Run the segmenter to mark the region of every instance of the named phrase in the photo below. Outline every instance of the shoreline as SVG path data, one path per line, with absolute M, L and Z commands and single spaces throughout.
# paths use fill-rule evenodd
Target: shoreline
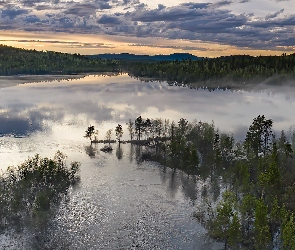
M 190 88 L 197 88 L 220 89 L 225 89 L 234 91 L 237 90 L 255 90 L 257 91 L 265 89 L 266 86 L 271 87 L 279 86 L 280 87 L 295 87 L 295 78 L 289 75 L 275 75 L 264 79 L 258 77 L 251 79 L 246 79 L 238 81 L 235 81 L 229 77 L 225 77 L 218 80 L 216 79 L 207 80 L 199 81 L 188 83 L 179 83 L 175 81 L 170 81 L 166 79 L 154 77 L 137 77 L 130 73 L 126 72 L 121 72 L 121 74 L 128 74 L 132 78 L 136 79 L 142 82 L 152 82 L 156 81 L 161 82 L 166 82 L 170 85 L 180 86 L 185 85 Z M 33 75 L 20 75 L 4 76 L 0 76 L 0 89 L 7 88 L 23 84 L 37 82 L 45 82 L 56 81 L 71 79 L 80 79 L 92 75 L 103 75 L 114 76 L 120 74 L 117 72 L 85 72 L 87 73 L 67 74 L 55 74 Z
M 58 80 L 71 79 L 77 79 L 82 78 L 88 75 L 89 74 L 79 74 L 75 75 L 22 75 L 4 76 L 0 76 L 0 89 L 5 88 L 16 86 L 22 84 L 36 82 L 41 82 Z
M 67 74 L 54 74 L 34 75 L 18 75 L 4 76 L 0 76 L 0 89 L 5 88 L 7 88 L 15 86 L 22 84 L 37 82 L 48 82 L 58 80 L 76 79 L 80 79 L 91 75 L 113 75 L 116 73 L 112 72 L 89 72 L 87 73 Z

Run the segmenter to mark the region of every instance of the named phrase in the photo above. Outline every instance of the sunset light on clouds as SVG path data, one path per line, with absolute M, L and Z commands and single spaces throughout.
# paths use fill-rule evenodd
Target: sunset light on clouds
M 203 0 L 195 1 L 172 0 L 168 1 L 144 0 L 75 0 L 71 1 L 59 0 L 5 0 L 0 2 L 0 44 L 4 44 L 24 48 L 42 50 L 50 50 L 83 54 L 116 53 L 126 52 L 138 54 L 166 54 L 179 52 L 211 57 L 234 54 L 269 55 L 279 55 L 283 53 L 295 53 L 295 1 L 281 0 L 214 0 L 207 2 Z

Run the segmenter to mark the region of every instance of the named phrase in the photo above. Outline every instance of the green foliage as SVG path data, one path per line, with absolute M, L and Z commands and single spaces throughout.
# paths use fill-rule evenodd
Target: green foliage
M 241 240 L 241 223 L 237 212 L 234 212 L 232 216 L 231 224 L 229 228 L 229 234 L 228 241 L 228 245 L 234 248 L 235 249 L 237 249 Z
M 266 119 L 264 115 L 260 116 L 260 115 L 253 119 L 253 123 L 250 125 L 249 130 L 247 133 L 245 142 L 248 148 L 249 149 L 247 150 L 252 149 L 255 156 L 257 159 L 259 153 L 263 153 L 264 157 L 270 150 L 270 143 L 273 136 L 272 130 L 272 126 L 273 122 L 271 119 Z
M 262 56 L 254 57 L 245 55 L 241 55 L 215 58 L 206 58 L 202 60 L 194 61 L 190 60 L 174 61 L 165 61 L 150 63 L 141 62 L 131 63 L 133 62 L 121 64 L 121 67 L 136 77 L 151 77 L 165 80 L 173 84 L 187 84 L 194 83 L 194 86 L 199 86 L 203 87 L 205 85 L 218 87 L 223 84 L 224 86 L 229 87 L 229 82 L 239 82 L 242 88 L 244 82 L 260 82 L 268 78 L 272 77 L 275 83 L 279 84 L 282 79 L 278 77 L 279 75 L 283 77 L 294 77 L 295 71 L 295 57 L 294 54 L 288 56 Z
M 276 196 L 273 200 L 273 202 L 271 206 L 271 210 L 269 218 L 270 224 L 271 222 L 272 227 L 276 227 L 276 226 L 280 225 L 282 219 L 281 208 L 278 202 L 278 200 Z
M 232 56 L 215 58 L 211 59 L 207 58 L 198 61 L 186 60 L 179 61 L 143 62 L 120 62 L 112 60 L 93 58 L 76 54 L 70 54 L 48 51 L 25 50 L 2 45 L 0 45 L 0 75 L 33 74 L 64 74 L 94 72 L 116 72 L 127 71 L 128 73 L 137 77 L 149 77 L 162 79 L 174 84 L 174 83 L 181 84 L 200 83 L 202 87 L 206 85 L 219 87 L 223 80 L 227 88 L 229 80 L 243 83 L 255 80 L 258 82 L 273 76 L 274 81 L 278 83 L 283 79 L 276 77 L 280 75 L 283 77 L 294 77 L 295 62 L 295 58 L 294 54 L 287 56 L 263 56 L 255 57 L 244 55 Z
M 268 209 L 266 205 L 264 203 L 262 199 L 259 200 L 258 199 L 256 203 L 255 214 L 254 228 L 255 234 L 255 249 L 268 249 L 270 244 L 271 237 L 270 233 L 270 229 L 268 223 Z
M 241 225 L 240 220 L 236 211 L 235 210 L 236 204 L 236 200 L 234 194 L 228 191 L 223 194 L 223 201 L 218 204 L 217 208 L 217 212 L 216 216 L 213 221 L 210 230 L 210 234 L 216 239 L 225 243 L 225 250 L 228 246 L 231 247 L 237 247 L 241 239 Z
M 280 174 L 277 164 L 276 166 L 276 162 L 272 161 L 269 165 L 268 169 L 264 172 L 259 175 L 259 180 L 260 182 L 263 187 L 274 187 L 278 188 L 280 184 Z
M 10 167 L 0 178 L 0 228 L 0 232 L 11 226 L 16 230 L 20 230 L 24 227 L 31 228 L 41 228 L 45 226 L 59 203 L 67 194 L 69 187 L 74 184 L 80 179 L 78 174 L 80 164 L 74 161 L 69 168 L 65 162 L 66 156 L 58 151 L 53 159 L 47 158 L 42 158 L 38 155 L 29 159 L 17 167 Z
M 294 194 L 295 190 L 295 173 L 293 145 L 289 141 L 283 131 L 280 138 L 276 139 L 273 134 L 272 129 L 273 122 L 262 115 L 255 118 L 250 126 L 244 142 L 236 142 L 231 134 L 220 133 L 215 127 L 214 123 L 198 122 L 189 122 L 182 117 L 177 123 L 159 119 L 144 119 L 140 116 L 133 121 L 129 120 L 128 127 L 131 138 L 135 132 L 138 140 L 134 142 L 144 147 L 137 147 L 138 151 L 137 155 L 143 159 L 153 159 L 170 167 L 184 170 L 186 173 L 198 175 L 203 181 L 210 183 L 207 192 L 211 192 L 213 202 L 218 201 L 217 206 L 211 206 L 209 212 L 202 218 L 198 215 L 200 220 L 208 230 L 209 234 L 219 241 L 224 242 L 225 248 L 236 249 L 271 249 L 276 246 L 292 249 L 293 245 L 293 231 L 295 204 Z M 41 197 L 37 200 L 41 206 L 46 206 L 47 200 Z M 121 152 L 116 152 L 119 159 Z M 118 125 L 116 130 L 121 131 Z
M 92 59 L 88 57 L 77 54 L 69 54 L 50 51 L 45 52 L 33 50 L 27 50 L 10 47 L 4 45 L 0 45 L 0 75 L 32 74 L 68 74 L 75 73 L 98 72 L 118 72 L 118 62 L 102 59 Z
M 253 245 L 250 237 L 252 233 L 252 230 L 255 217 L 256 198 L 253 196 L 249 194 L 248 194 L 243 197 L 241 202 L 239 206 L 239 211 L 241 216 L 242 228 L 242 233 L 245 245 L 246 244 L 248 244 Z
M 285 211 L 284 211 L 282 227 L 282 236 L 284 250 L 285 249 L 295 250 L 295 220 L 294 213 L 289 213 Z

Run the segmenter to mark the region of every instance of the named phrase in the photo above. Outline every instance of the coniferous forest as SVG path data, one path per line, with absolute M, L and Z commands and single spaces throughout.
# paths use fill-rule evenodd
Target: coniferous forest
M 224 85 L 230 87 L 230 82 L 249 83 L 257 83 L 271 78 L 272 83 L 279 84 L 284 80 L 294 79 L 295 73 L 295 54 L 286 55 L 285 53 L 280 56 L 260 56 L 256 57 L 245 55 L 241 55 L 212 58 L 206 58 L 198 60 L 183 60 L 151 62 L 116 60 L 101 59 L 77 54 L 71 54 L 48 51 L 25 50 L 2 45 L 0 45 L 0 75 L 35 74 L 68 74 L 98 72 L 123 72 L 128 73 L 132 76 L 140 78 L 162 80 L 168 81 L 168 83 L 187 84 L 192 84 L 201 87 L 205 85 L 216 87 Z
M 245 55 L 230 56 L 214 58 L 207 58 L 195 61 L 190 60 L 174 61 L 165 61 L 153 63 L 138 62 L 125 64 L 124 69 L 132 75 L 136 77 L 154 78 L 167 81 L 171 83 L 186 84 L 197 84 L 196 86 L 202 87 L 202 85 L 207 85 L 215 87 L 223 85 L 230 87 L 230 82 L 251 83 L 259 83 L 270 78 L 273 83 L 280 84 L 282 80 L 286 80 L 294 78 L 295 74 L 295 54 L 288 55 L 283 54 L 280 56 L 260 56 L 256 57 Z
M 21 49 L 0 45 L 0 75 L 6 75 L 28 74 L 32 75 L 47 74 L 74 74 L 79 73 L 102 72 L 118 72 L 118 62 L 112 60 L 96 59 L 91 59 L 88 57 L 77 54 L 69 54 L 50 51 L 42 52 L 34 50 L 27 50 Z

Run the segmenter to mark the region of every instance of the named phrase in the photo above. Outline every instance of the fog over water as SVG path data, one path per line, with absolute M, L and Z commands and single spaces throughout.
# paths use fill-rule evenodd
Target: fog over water
M 239 140 L 244 138 L 246 130 L 255 116 L 264 114 L 268 118 L 274 119 L 274 130 L 288 130 L 290 126 L 295 124 L 293 113 L 295 102 L 294 96 L 295 88 L 289 85 L 285 87 L 259 86 L 256 91 L 237 91 L 221 90 L 209 91 L 205 89 L 194 90 L 184 87 L 170 86 L 165 82 L 141 82 L 126 75 L 114 76 L 91 76 L 76 79 L 23 84 L 13 87 L 0 89 L 0 135 L 14 134 L 20 136 L 35 135 L 37 131 L 53 135 L 60 126 L 65 127 L 68 134 L 73 140 L 80 139 L 89 123 L 96 126 L 101 132 L 99 136 L 104 137 L 105 131 L 111 126 L 118 123 L 125 124 L 129 119 L 133 120 L 140 115 L 145 118 L 160 118 L 178 121 L 181 117 L 190 121 L 197 120 L 209 122 L 214 121 L 215 125 L 223 132 L 232 132 Z M 81 128 L 80 134 L 71 134 L 70 130 Z M 125 132 L 126 139 L 128 138 Z
M 100 76 L 92 75 L 77 79 L 21 84 L 0 89 L 0 169 L 4 170 L 9 166 L 18 164 L 37 153 L 51 158 L 58 149 L 66 154 L 69 161 L 81 161 L 81 184 L 71 192 L 70 203 L 63 204 L 52 226 L 50 233 L 52 239 L 46 243 L 52 246 L 58 243 L 73 249 L 129 249 L 139 247 L 143 249 L 211 249 L 214 244 L 204 236 L 206 231 L 191 217 L 203 183 L 196 177 L 188 176 L 180 171 L 174 172 L 158 164 L 150 162 L 137 163 L 134 149 L 129 144 L 123 145 L 122 152 L 115 151 L 111 154 L 104 154 L 97 148 L 90 147 L 89 141 L 83 137 L 87 126 L 94 125 L 99 131 L 98 139 L 104 139 L 106 131 L 119 123 L 123 125 L 124 133 L 123 139 L 129 139 L 125 123 L 130 119 L 134 119 L 140 115 L 144 118 L 160 118 L 178 121 L 181 117 L 190 120 L 213 122 L 221 132 L 231 132 L 239 141 L 244 139 L 247 129 L 256 115 L 262 115 L 274 121 L 274 130 L 279 131 L 283 129 L 287 132 L 291 125 L 295 125 L 295 89 L 290 85 L 277 87 L 265 85 L 249 91 L 243 91 L 192 89 L 186 87 L 170 86 L 165 82 L 142 82 L 127 75 L 111 76 Z
M 122 124 L 125 131 L 123 139 L 129 138 L 125 124 L 129 119 L 133 120 L 140 115 L 145 118 L 160 118 L 178 121 L 181 117 L 191 121 L 196 120 L 210 122 L 214 121 L 215 125 L 220 131 L 233 133 L 236 139 L 243 140 L 247 130 L 254 117 L 264 114 L 266 118 L 274 120 L 274 129 L 278 131 L 283 130 L 288 131 L 291 125 L 295 125 L 295 118 L 294 114 L 295 102 L 294 96 L 295 88 L 290 84 L 284 87 L 278 87 L 263 85 L 257 86 L 255 91 L 239 91 L 219 90 L 211 91 L 204 89 L 191 89 L 184 87 L 170 86 L 165 82 L 141 82 L 126 75 L 114 76 L 98 76 L 93 75 L 75 79 L 23 84 L 17 86 L 0 89 L 0 132 L 1 138 L 0 143 L 1 169 L 17 164 L 31 155 L 44 152 L 49 157 L 58 149 L 71 152 L 75 147 L 79 148 L 88 142 L 83 136 L 86 128 L 90 125 L 94 125 L 99 131 L 99 138 L 104 139 L 106 131 L 110 128 L 114 128 L 118 123 Z M 36 79 L 40 82 L 40 76 Z

